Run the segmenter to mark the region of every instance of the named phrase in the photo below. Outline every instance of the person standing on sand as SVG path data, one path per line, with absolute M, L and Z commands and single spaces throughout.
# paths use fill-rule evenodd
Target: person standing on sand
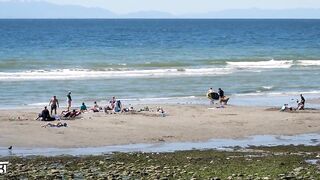
M 300 102 L 298 104 L 298 110 L 304 110 L 305 104 L 305 99 L 302 94 L 300 94 L 300 98 L 301 98 Z
M 54 97 L 50 100 L 49 105 L 50 107 L 51 105 L 51 116 L 53 113 L 53 109 L 54 111 L 56 116 L 57 112 L 57 108 L 59 108 L 59 102 L 57 98 L 55 97 L 57 96 L 52 96 Z
M 223 102 L 226 106 L 229 100 L 229 98 L 225 96 L 225 95 L 224 91 L 220 88 L 218 89 L 219 99 L 220 105 L 223 105 Z
M 214 97 L 212 97 L 213 93 L 214 93 L 216 92 L 212 89 L 214 88 L 210 88 L 207 93 L 207 97 L 208 97 L 210 101 L 210 105 L 213 105 L 214 103 Z
M 71 106 L 72 104 L 71 91 L 69 91 L 67 95 L 68 111 L 70 111 Z

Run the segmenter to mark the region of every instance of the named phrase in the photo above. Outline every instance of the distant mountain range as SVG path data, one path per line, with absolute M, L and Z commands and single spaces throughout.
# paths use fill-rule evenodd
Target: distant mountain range
M 257 9 L 233 9 L 222 11 L 202 13 L 194 13 L 179 15 L 174 15 L 166 12 L 154 11 L 142 11 L 125 14 L 117 14 L 105 9 L 101 8 L 90 8 L 81 6 L 73 5 L 59 5 L 46 2 L 34 1 L 7 1 L 3 2 L 0 2 L 0 18 L 4 19 L 7 18 L 27 18 L 25 19 L 34 18 L 301 18 L 320 19 L 320 9 L 289 9 L 279 10 Z

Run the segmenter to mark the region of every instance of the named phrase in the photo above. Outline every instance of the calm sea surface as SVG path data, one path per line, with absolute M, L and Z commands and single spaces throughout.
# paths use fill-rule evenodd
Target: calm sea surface
M 96 100 L 103 102 L 113 96 L 121 98 L 126 103 L 186 103 L 206 103 L 204 95 L 209 87 L 224 89 L 227 95 L 231 95 L 233 104 L 279 105 L 290 102 L 302 92 L 308 97 L 320 97 L 320 20 L 0 20 L 0 100 L 2 108 L 15 107 L 26 107 L 41 106 L 47 103 L 52 95 L 56 95 L 65 106 L 66 94 L 70 89 L 73 93 L 74 102 L 78 107 L 83 101 L 90 105 Z

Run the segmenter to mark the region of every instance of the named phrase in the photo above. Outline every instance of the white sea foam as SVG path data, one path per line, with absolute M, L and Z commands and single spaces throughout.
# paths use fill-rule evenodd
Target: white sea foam
M 262 88 L 266 90 L 270 90 L 273 89 L 273 86 L 262 86 Z
M 47 106 L 48 104 L 48 102 L 42 102 L 38 103 L 32 103 L 27 105 L 30 106 L 36 107 L 41 106 L 42 107 L 43 106 Z
M 32 71 L 16 72 L 0 72 L 0 81 L 13 81 L 36 80 L 57 80 L 80 79 L 103 79 L 120 78 L 143 77 L 161 77 L 184 76 L 195 76 L 218 75 L 230 74 L 234 71 L 230 68 L 199 68 L 197 69 L 162 69 L 140 70 L 135 70 L 121 69 L 113 70 L 109 69 L 104 71 L 96 71 L 85 69 L 58 69 L 49 71 L 41 70 Z
M 293 65 L 293 61 L 291 60 L 271 60 L 267 61 L 256 61 L 238 62 L 227 62 L 227 65 L 230 67 L 240 68 L 247 69 L 265 69 L 282 68 L 289 68 Z
M 305 66 L 320 66 L 320 60 L 299 60 L 297 61 L 298 65 Z
M 261 91 L 259 92 L 251 93 L 235 94 L 235 96 L 288 96 L 288 95 L 292 96 L 296 96 L 300 94 L 306 94 L 315 95 L 320 94 L 320 90 L 316 90 L 312 91 L 298 92 L 292 92 L 294 91 L 290 92 L 261 92 Z

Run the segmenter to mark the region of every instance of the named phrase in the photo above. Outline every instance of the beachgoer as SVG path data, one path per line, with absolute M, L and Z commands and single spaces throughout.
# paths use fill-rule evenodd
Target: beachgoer
M 157 113 L 158 111 L 164 118 L 165 116 L 165 112 L 163 108 L 162 107 L 158 107 L 157 109 Z
M 51 121 L 56 119 L 51 117 L 48 108 L 47 110 L 47 106 L 46 105 L 37 119 L 37 121 L 40 117 L 42 121 Z
M 228 102 L 230 98 L 229 98 L 224 95 L 224 91 L 220 88 L 218 90 L 219 97 L 219 101 L 221 105 L 223 105 L 221 104 L 227 105 Z
M 51 105 L 51 116 L 53 113 L 53 109 L 56 115 L 57 113 L 57 108 L 59 108 L 59 102 L 57 98 L 55 97 L 57 96 L 52 96 L 54 97 L 50 100 L 49 105 L 50 107 Z
M 68 111 L 70 111 L 71 106 L 72 104 L 71 91 L 69 91 L 67 95 Z
M 300 95 L 300 99 L 301 98 L 299 103 L 298 101 L 298 108 L 296 109 L 300 110 L 304 110 L 305 104 L 305 99 L 301 93 Z
M 123 108 L 121 112 L 124 113 L 130 113 L 128 112 L 132 113 L 136 112 L 132 106 L 129 108 Z
M 70 118 L 74 118 L 80 115 L 82 113 L 79 111 L 77 111 L 74 109 L 69 116 Z
M 114 112 L 121 112 L 122 108 L 122 105 L 120 100 L 117 100 L 114 108 Z
M 78 116 L 82 113 L 81 112 L 74 109 L 75 110 L 69 111 L 64 111 L 62 115 L 64 118 L 73 118 Z
M 222 98 L 224 97 L 224 92 L 220 87 L 218 90 L 219 97 Z
M 82 112 L 87 111 L 87 108 L 84 102 L 83 102 L 80 108 L 81 113 Z
M 214 99 L 212 97 L 212 93 L 214 93 L 214 92 L 213 88 L 210 88 L 207 92 L 207 97 L 208 97 L 210 101 L 210 105 L 214 104 Z
M 45 125 L 41 126 L 45 128 L 48 127 L 59 127 L 57 128 L 62 127 L 67 127 L 68 126 L 67 123 L 63 123 L 59 122 L 55 124 L 53 123 L 49 123 Z
M 91 109 L 93 112 L 99 112 L 100 111 L 100 107 L 95 100 L 94 105 Z
M 285 111 L 289 109 L 288 106 L 288 104 L 284 104 L 280 110 L 281 111 Z
M 114 110 L 116 101 L 116 98 L 114 97 L 112 97 L 112 101 L 111 99 L 110 103 L 112 110 Z

